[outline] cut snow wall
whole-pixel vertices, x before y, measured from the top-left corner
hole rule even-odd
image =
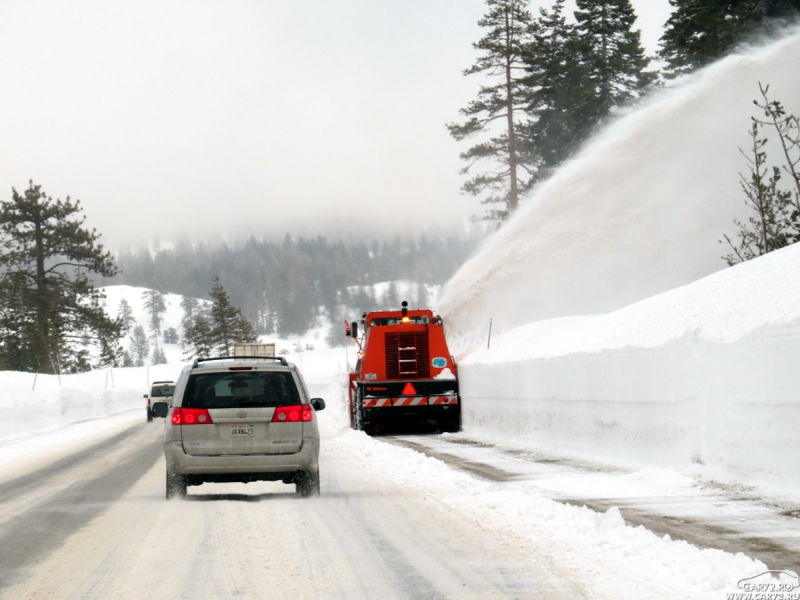
[[[0,406],[0,439],[13,438],[62,427],[69,424],[116,414],[125,411],[142,407],[142,419],[145,419],[144,402],[141,390],[100,389],[92,392],[62,386],[54,393],[44,393],[33,391],[18,393],[14,402],[6,406]]]
[[[149,391],[150,382],[157,380],[174,380],[180,372],[180,365],[159,365],[148,367],[105,369],[77,374],[62,375],[60,379],[55,375],[48,375],[5,371],[0,373],[2,388],[0,395],[0,440],[13,439],[64,427],[77,422],[113,415],[124,411],[139,410],[144,424],[146,401],[142,396]]]
[[[722,468],[744,483],[779,483],[800,490],[800,442],[800,385],[797,374],[800,325],[754,333],[732,343],[712,342],[692,334],[657,348],[625,348],[597,354],[582,354],[496,365],[462,363],[459,372],[465,432],[477,431],[505,440],[515,438],[529,444],[541,444],[601,460],[605,458],[636,464],[681,467],[698,462]]]
[[[800,340],[800,244],[796,244],[608,314],[561,318],[530,323],[493,338],[490,350],[480,348],[459,359],[459,377],[465,431],[553,447],[572,454],[635,464],[683,467],[698,462],[722,469],[744,483],[771,483],[800,492]]]

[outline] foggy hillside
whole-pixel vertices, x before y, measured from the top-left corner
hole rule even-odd
[[[130,285],[207,300],[213,277],[218,276],[236,306],[240,307],[260,334],[301,334],[314,326],[321,309],[331,322],[338,323],[346,316],[407,300],[414,306],[427,306],[438,289],[463,263],[484,234],[482,228],[475,227],[471,234],[432,238],[423,236],[416,239],[400,237],[362,241],[329,240],[323,237],[294,239],[287,235],[282,241],[251,240],[238,246],[219,246],[183,244],[153,252],[147,249],[131,249],[118,253],[119,275],[102,281],[102,285]],[[410,287],[402,282],[415,282]],[[400,298],[403,293],[413,295]]]

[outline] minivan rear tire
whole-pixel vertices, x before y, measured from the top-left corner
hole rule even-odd
[[[309,472],[305,473],[301,481],[298,483],[296,488],[298,493],[303,497],[320,496],[320,489],[319,470],[315,472]]]
[[[187,494],[187,480],[185,476],[180,475],[167,471],[166,476],[166,498],[170,499],[174,497],[185,498]]]

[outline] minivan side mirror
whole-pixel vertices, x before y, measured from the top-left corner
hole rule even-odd
[[[143,397],[145,399],[147,399],[149,397],[148,394],[144,394]]]
[[[154,404],[151,410],[155,416],[165,418],[167,415],[169,409],[167,403],[159,402]]]
[[[324,399],[320,398],[313,398],[309,401],[315,411],[320,411],[324,410],[325,406],[325,402]]]

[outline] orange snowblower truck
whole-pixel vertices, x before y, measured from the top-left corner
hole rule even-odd
[[[400,311],[380,311],[365,313],[362,320],[363,338],[359,339],[358,321],[346,326],[346,335],[353,336],[359,347],[358,358],[355,370],[349,374],[349,401],[351,426],[370,435],[398,427],[415,426],[449,432],[459,431],[461,418],[456,365],[447,347],[442,319],[428,310],[408,310],[405,300]]]

